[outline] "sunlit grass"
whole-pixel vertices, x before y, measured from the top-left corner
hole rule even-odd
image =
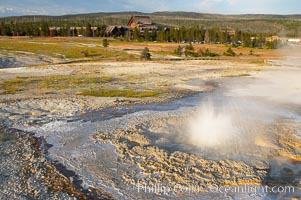
[[[131,89],[102,89],[103,88],[99,89],[89,90],[82,91],[81,95],[87,96],[106,97],[119,97],[136,98],[149,97],[153,97],[158,95],[164,93],[164,91],[156,90],[149,90],[139,91]]]
[[[34,77],[17,77],[16,79],[4,81],[5,82],[0,83],[0,89],[2,92],[2,94],[13,94],[24,91],[54,91],[62,90],[67,89],[76,89],[77,91],[81,91],[80,95],[88,96],[105,97],[125,97],[132,98],[152,97],[166,92],[159,90],[145,90],[123,89],[106,89],[102,88],[103,84],[108,83],[114,81],[113,77],[107,76],[96,77],[92,77],[72,76],[63,75],[61,76],[56,76]],[[88,87],[96,89],[84,89]]]
[[[2,39],[0,42],[0,50],[21,51],[31,52],[33,53],[46,55],[55,57],[59,55],[62,55],[67,58],[76,58],[93,57],[97,56],[103,58],[117,57],[126,58],[128,57],[127,53],[106,48],[99,46],[84,46],[77,43],[72,43],[69,41],[65,41],[31,40],[24,40]],[[87,44],[93,44],[90,42],[84,42]]]
[[[238,77],[251,76],[249,73],[242,73],[238,74],[228,74],[221,76],[224,77],[231,78]]]
[[[94,77],[87,77],[71,76],[64,75],[60,76],[54,76],[32,77],[17,77],[16,79],[4,81],[5,82],[0,83],[0,89],[2,90],[2,94],[14,94],[21,91],[34,89],[39,90],[59,90],[72,88],[77,87],[85,87],[85,86],[101,84],[106,83],[113,81],[113,77],[108,76]]]

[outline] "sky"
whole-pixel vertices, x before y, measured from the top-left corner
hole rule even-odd
[[[231,14],[301,14],[301,0],[184,0],[107,0],[0,0],[0,17],[26,15],[59,15],[83,13],[106,12],[133,11],[147,12],[166,11],[182,11],[206,13]]]

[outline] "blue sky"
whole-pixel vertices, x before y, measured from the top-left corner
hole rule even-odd
[[[230,14],[301,14],[301,0],[184,0],[108,0],[0,0],[0,17],[18,15],[58,15],[71,14],[96,12],[139,11],[144,12],[167,11],[185,11],[209,13]]]

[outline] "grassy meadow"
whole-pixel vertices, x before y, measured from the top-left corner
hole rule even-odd
[[[93,44],[90,42],[82,40],[54,40],[50,38],[48,39],[41,39],[37,40],[29,39],[18,39],[0,38],[0,50],[15,51],[22,51],[45,55],[53,57],[68,58],[72,59],[79,58],[89,58],[93,57],[106,58],[118,57],[122,58],[126,58],[127,54],[124,52],[111,49],[105,48],[101,46],[101,42],[93,42]]]
[[[47,69],[53,64],[58,64],[56,67],[69,69],[77,71],[75,75],[68,71],[62,75],[58,74],[57,71],[51,71],[52,74],[42,73],[33,75],[29,73],[25,75],[21,73],[10,77],[3,77],[0,81],[0,94],[4,95],[22,93],[40,94],[55,93],[64,93],[88,96],[103,97],[133,97],[137,98],[148,97],[153,97],[165,93],[175,83],[170,80],[169,73],[165,74],[164,70],[160,71],[150,72],[153,74],[141,74],[128,68],[120,68],[115,73],[114,68],[114,62],[125,61],[125,66],[132,66],[130,62],[147,62],[151,65],[162,61],[173,65],[169,69],[176,67],[178,62],[166,60],[164,56],[177,56],[175,50],[179,45],[183,47],[187,45],[182,43],[137,42],[129,42],[112,39],[109,40],[109,47],[106,48],[102,46],[102,38],[87,38],[71,37],[67,38],[59,37],[50,38],[46,37],[33,38],[27,37],[0,37],[0,55],[8,55],[7,52],[12,56],[18,56],[18,52],[27,52],[39,55],[46,55],[50,57],[66,59],[71,62],[65,66],[59,65],[60,60],[59,62],[47,63],[39,66],[35,66],[31,69],[40,70]],[[232,47],[237,56],[224,56],[223,54],[229,47],[229,45],[215,44],[193,44],[195,51],[208,49],[212,52],[219,54],[219,60],[225,60],[238,63],[243,62],[254,64],[264,65],[264,60],[277,56],[274,50],[264,49],[254,49],[242,47]],[[139,53],[146,47],[149,48],[152,55],[151,61],[141,61]],[[246,72],[238,73],[223,73],[221,77],[229,77],[250,76],[247,69]],[[111,62],[113,66],[108,69],[103,69],[102,65],[102,61]],[[94,67],[88,62],[77,62],[82,61],[92,61]],[[147,83],[151,87],[142,87]],[[72,63],[74,60],[78,64]],[[252,55],[249,53],[252,49]],[[146,75],[151,77],[145,77]]]

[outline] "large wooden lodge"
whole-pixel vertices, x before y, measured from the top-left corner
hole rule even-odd
[[[156,30],[160,30],[160,27],[151,21],[151,18],[148,16],[132,16],[129,21],[127,25],[123,26],[108,26],[105,31],[106,36],[113,36],[117,37],[124,36],[127,31],[133,31],[134,29],[138,29],[140,33],[142,33],[143,34],[145,30],[151,31]]]

